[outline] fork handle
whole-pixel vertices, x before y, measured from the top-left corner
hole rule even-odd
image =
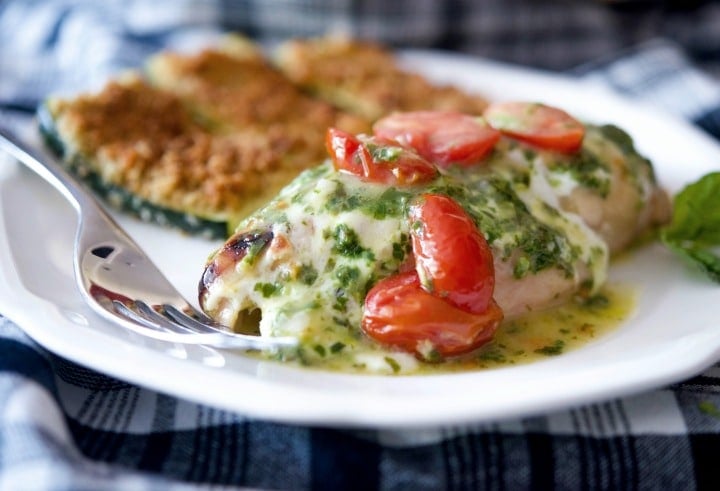
[[[62,194],[73,207],[84,222],[90,223],[105,222],[119,234],[132,241],[100,204],[97,199],[80,186],[74,178],[58,163],[56,159],[43,150],[24,141],[7,128],[0,125],[0,150],[3,150],[37,174]]]
[[[35,147],[24,141],[7,128],[0,125],[0,148],[32,170],[55,188],[71,203],[78,213],[83,209],[85,214],[91,209],[93,214],[112,220],[106,212],[101,207],[95,198],[81,188],[65,169],[57,163],[55,159],[40,149]]]

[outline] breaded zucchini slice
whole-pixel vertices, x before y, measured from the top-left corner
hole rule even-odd
[[[135,214],[145,220],[178,227],[191,233],[217,238],[226,236],[239,220],[259,206],[299,173],[300,169],[286,158],[287,149],[268,135],[253,129],[218,135],[196,119],[177,95],[150,85],[137,75],[110,82],[101,92],[83,95],[70,99],[50,98],[39,109],[40,129],[46,140],[69,167],[112,205]]]
[[[291,40],[280,45],[275,52],[273,57],[276,64],[289,79],[310,93],[348,111],[362,116],[373,121],[393,111],[436,110],[449,110],[479,115],[487,104],[486,100],[478,95],[465,92],[453,86],[433,84],[425,78],[402,68],[396,58],[390,50],[378,44],[336,36],[328,36],[316,38]]]
[[[154,85],[175,93],[192,111],[215,131],[222,134],[251,130],[266,134],[274,146],[285,149],[287,159],[302,168],[320,163],[326,156],[323,142],[328,127],[336,127],[354,133],[370,131],[370,121],[338,109],[328,102],[313,98],[295,85],[276,68],[270,64],[256,45],[242,37],[234,36],[217,46],[192,55],[165,52],[151,57],[146,65],[147,75]]]

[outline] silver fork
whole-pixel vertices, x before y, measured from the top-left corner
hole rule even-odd
[[[72,176],[50,156],[40,149],[25,143],[6,129],[0,127],[0,150],[4,150],[31,169],[58,190],[76,209],[79,219],[74,246],[74,269],[76,284],[84,299],[95,312],[114,323],[151,338],[174,343],[208,345],[216,348],[270,350],[294,346],[298,341],[294,338],[275,338],[238,334],[214,321],[188,303],[142,250],[102,207],[95,198],[82,188]]]

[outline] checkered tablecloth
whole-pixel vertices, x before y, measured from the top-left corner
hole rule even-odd
[[[524,419],[427,431],[362,431],[285,425],[253,419],[138,387],[87,369],[43,349],[10,320],[0,317],[0,490],[45,489],[231,489],[242,487],[269,489],[720,489],[720,365],[687,381],[634,396]],[[720,10],[713,1],[678,12],[676,2],[513,2],[510,11],[499,1],[328,2],[291,0],[142,2],[0,1],[0,112],[5,123],[24,124],[43,95],[97,86],[120,69],[139,65],[147,55],[165,46],[180,49],[214,41],[224,29],[235,28],[269,42],[291,35],[308,35],[331,29],[383,40],[396,45],[451,48],[507,61],[565,70],[687,119],[720,139],[720,84],[710,74],[720,63]]]

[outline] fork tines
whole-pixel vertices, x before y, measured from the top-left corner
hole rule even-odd
[[[217,347],[263,349],[273,349],[281,347],[291,347],[297,345],[297,338],[272,338],[234,333],[190,306],[186,306],[188,313],[170,304],[165,304],[154,307],[141,300],[137,300],[127,303],[113,299],[112,304],[115,312],[134,324],[150,329],[160,334],[164,334],[168,336],[153,336],[157,338],[181,343],[206,344]]]

